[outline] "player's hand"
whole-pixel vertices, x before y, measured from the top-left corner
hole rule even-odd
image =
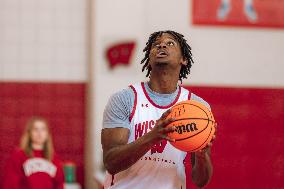
[[[215,131],[209,144],[208,145],[210,148],[213,144],[213,142],[216,138],[217,128],[217,123],[214,124],[215,130]]]
[[[206,152],[212,147],[213,143],[216,138],[217,128],[217,123],[214,124],[215,130],[215,131],[213,135],[211,140],[206,147],[200,150],[199,152]]]
[[[166,126],[176,120],[174,119],[176,118],[167,118],[171,111],[171,109],[170,109],[163,113],[163,114],[160,119],[156,121],[156,123],[154,127],[149,133],[155,142],[158,142],[165,139],[166,140],[171,141],[169,142],[174,142],[175,140],[170,138],[168,135],[168,133],[174,132],[176,128],[175,126],[171,127],[168,127]]]

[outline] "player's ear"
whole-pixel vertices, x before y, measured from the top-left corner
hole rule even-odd
[[[181,64],[183,65],[187,65],[188,63],[187,59],[183,58],[181,60]]]

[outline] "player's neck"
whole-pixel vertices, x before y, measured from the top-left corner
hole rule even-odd
[[[162,94],[168,94],[173,93],[176,91],[178,80],[178,78],[174,78],[170,76],[172,75],[167,74],[163,74],[159,75],[155,74],[152,75],[151,73],[149,84],[149,88],[153,91]]]

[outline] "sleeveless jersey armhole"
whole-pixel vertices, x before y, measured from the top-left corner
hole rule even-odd
[[[129,122],[131,122],[133,117],[136,110],[137,100],[137,94],[136,90],[133,86],[133,85],[128,86],[133,90],[135,97],[134,98],[134,102],[133,107],[131,113],[129,117]]]
[[[190,90],[186,89],[188,90],[188,100],[192,99],[191,98],[191,94]]]

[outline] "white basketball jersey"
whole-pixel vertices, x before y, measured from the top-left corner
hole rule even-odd
[[[186,153],[175,148],[168,142],[165,140],[160,143],[153,146],[148,152],[129,168],[114,175],[107,173],[104,188],[107,189],[150,189],[185,189],[185,172],[183,163]],[[135,96],[134,106],[130,118],[130,134],[128,142],[129,144],[148,132],[154,127],[156,120],[158,120],[164,112],[178,102],[190,99],[191,93],[186,89],[179,86],[178,94],[175,100],[168,106],[160,106],[154,103],[150,98],[145,89],[144,83],[140,83],[129,87],[133,89]]]

